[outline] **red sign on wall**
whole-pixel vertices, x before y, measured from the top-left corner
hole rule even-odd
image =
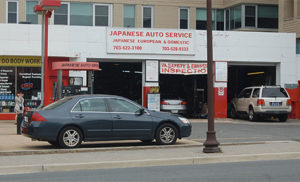
[[[55,70],[99,70],[99,63],[97,62],[53,62],[52,65],[52,69]]]
[[[161,62],[160,65],[160,73],[163,74],[175,74],[192,75],[207,74],[207,63],[177,63],[165,62]]]

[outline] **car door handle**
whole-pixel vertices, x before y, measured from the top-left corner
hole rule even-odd
[[[85,117],[81,114],[79,114],[74,116],[77,118],[83,118]]]
[[[121,116],[119,115],[117,115],[112,118],[116,119],[121,119]]]

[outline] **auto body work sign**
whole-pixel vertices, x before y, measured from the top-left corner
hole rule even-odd
[[[153,54],[166,54],[189,55],[194,55],[195,53],[194,39],[195,33],[193,30],[163,30],[159,29],[155,30],[135,29],[117,28],[107,28],[107,53],[116,53]]]
[[[188,75],[192,75],[207,74],[207,63],[177,63],[165,62],[161,62],[160,65],[160,73],[163,74],[177,74]]]
[[[9,66],[26,67],[41,67],[42,60],[41,57],[35,57],[31,56],[27,57],[23,56],[0,56],[0,66]]]

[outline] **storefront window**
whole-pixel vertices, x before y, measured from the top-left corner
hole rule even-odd
[[[124,5],[124,7],[123,12],[124,10],[123,19],[123,23],[124,27],[135,27],[135,5]]]
[[[278,6],[263,5],[259,5],[258,8],[258,28],[269,28],[278,29]]]
[[[88,26],[92,26],[93,24],[93,5],[90,3],[71,3],[70,6],[70,25]]]
[[[25,98],[24,107],[36,108],[40,105],[41,95],[41,57],[33,57],[11,56],[0,56],[0,62],[1,66],[0,67],[0,113],[5,113],[14,112],[15,100],[15,96],[18,91],[24,92],[24,100]]]
[[[14,108],[15,102],[14,104],[15,90],[15,78],[16,68],[14,67],[0,67],[0,112],[3,113],[14,112]]]
[[[38,4],[38,2],[36,1],[27,1],[26,4],[26,22],[30,22],[32,24],[38,24],[38,16],[33,10],[34,6]]]
[[[39,67],[17,67],[17,90],[19,90],[23,92],[25,101],[24,105],[29,107],[32,108],[39,106],[41,98],[41,68]]]

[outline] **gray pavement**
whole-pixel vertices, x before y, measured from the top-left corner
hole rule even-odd
[[[90,169],[117,168],[137,167],[146,166],[179,165],[201,164],[208,163],[233,162],[246,161],[269,160],[300,159],[300,142],[294,141],[279,141],[238,143],[234,143],[223,145],[221,144],[222,153],[206,154],[202,152],[203,148],[202,142],[184,139],[178,141],[176,145],[169,146],[145,145],[138,141],[126,141],[104,142],[84,143],[83,147],[76,149],[57,149],[45,142],[32,141],[28,138],[19,135],[15,135],[15,125],[10,121],[0,121],[0,174],[10,174],[39,172],[58,171],[83,170]],[[235,122],[227,118],[227,120],[216,120],[216,122]],[[205,120],[192,120],[192,122],[205,122]]]

